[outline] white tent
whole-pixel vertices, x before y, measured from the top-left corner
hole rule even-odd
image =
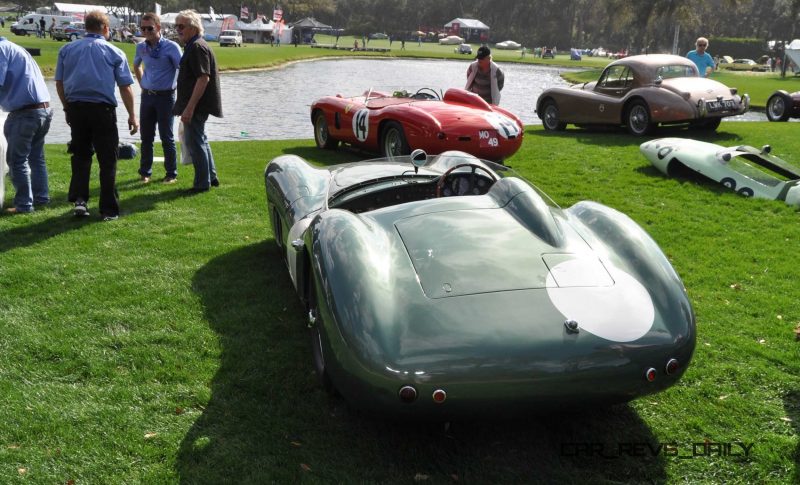
[[[787,46],[785,50],[786,56],[792,60],[796,66],[800,66],[800,39],[795,39]]]

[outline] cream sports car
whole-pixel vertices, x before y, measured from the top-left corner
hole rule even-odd
[[[745,145],[727,148],[716,144],[681,138],[660,138],[640,144],[640,151],[657,169],[668,175],[673,175],[682,169],[688,168],[729,188],[744,196],[778,200],[782,200],[791,205],[800,205],[800,169],[777,157],[770,154],[772,148],[767,144],[760,149]]]
[[[671,55],[638,55],[624,58],[609,64],[603,72],[598,81],[567,87],[555,87],[545,90],[537,100],[537,112],[546,130],[563,130],[569,122],[579,126],[602,125],[625,125],[631,134],[642,136],[648,133],[659,124],[673,124],[688,123],[690,127],[711,130],[715,130],[723,117],[743,114],[749,107],[749,96],[745,94],[740,96],[735,89],[713,80],[699,77],[695,63],[683,57]]]

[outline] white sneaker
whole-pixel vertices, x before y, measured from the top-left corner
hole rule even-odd
[[[77,200],[74,205],[74,215],[77,217],[85,217],[90,215],[86,203],[82,200]]]

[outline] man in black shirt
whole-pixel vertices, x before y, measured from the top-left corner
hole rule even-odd
[[[194,183],[189,192],[196,193],[208,191],[210,186],[219,186],[213,155],[205,131],[205,124],[209,116],[222,117],[219,75],[214,54],[203,38],[203,28],[200,16],[193,10],[184,10],[177,15],[175,22],[179,41],[185,48],[181,59],[177,83],[177,97],[173,112],[184,125],[184,149],[188,148],[195,171]]]

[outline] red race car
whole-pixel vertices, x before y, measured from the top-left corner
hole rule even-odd
[[[451,150],[459,150],[483,159],[501,161],[513,155],[521,146],[524,128],[520,119],[505,109],[488,104],[476,94],[460,89],[450,88],[442,96],[430,88],[424,88],[411,95],[404,91],[389,94],[369,91],[360,96],[345,98],[340,95],[321,98],[311,105],[311,116],[316,144],[319,148],[333,149],[341,142],[389,157],[405,155],[418,148],[429,154],[438,154]]]

